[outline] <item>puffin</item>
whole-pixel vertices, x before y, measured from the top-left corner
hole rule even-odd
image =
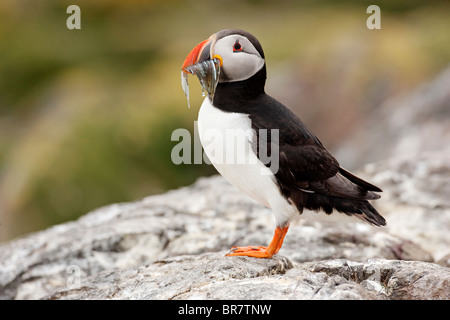
[[[344,169],[300,118],[284,105],[264,92],[267,75],[265,57],[261,44],[254,35],[239,29],[225,29],[213,34],[207,39],[199,43],[187,56],[182,66],[181,74],[182,86],[189,103],[188,75],[195,75],[199,79],[205,98],[199,110],[197,126],[201,144],[210,161],[221,175],[232,185],[251,198],[273,211],[275,219],[275,233],[268,247],[254,245],[239,247],[233,246],[227,256],[245,256],[259,258],[270,258],[280,250],[289,227],[294,218],[306,209],[329,214],[336,211],[349,216],[354,216],[374,226],[384,226],[387,222],[368,201],[380,198],[381,189]]]

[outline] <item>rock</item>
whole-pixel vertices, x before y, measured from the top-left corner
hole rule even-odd
[[[77,299],[171,299],[179,299],[232,298],[235,292],[227,290],[237,284],[242,285],[241,280],[249,280],[257,278],[270,278],[274,275],[283,274],[293,265],[288,259],[282,257],[255,260],[250,258],[232,259],[225,257],[225,252],[220,252],[191,256],[181,256],[160,260],[146,266],[127,268],[122,270],[106,271],[93,276],[85,284],[81,283],[80,287],[59,292],[49,298],[52,299],[64,298]],[[240,292],[243,296],[248,293]]]
[[[450,269],[435,264],[413,261],[369,260],[366,264],[333,259],[325,261],[304,263],[294,266],[288,259],[278,256],[272,259],[253,259],[246,257],[224,257],[225,252],[188,256],[179,256],[158,261],[150,265],[116,270],[105,271],[88,278],[77,287],[55,293],[49,299],[198,299],[226,299],[249,300],[274,299],[428,299],[450,299],[449,287]]]
[[[348,168],[361,168],[364,164],[377,162],[399,157],[406,157],[413,159],[425,153],[431,153],[435,152],[450,155],[450,65],[433,79],[405,95],[389,98],[361,121],[352,134],[343,141],[334,153],[337,159]]]
[[[450,206],[447,199],[450,164],[446,155],[430,154],[414,159],[395,159],[368,166],[359,174],[383,188],[383,197],[374,204],[387,219],[388,227],[378,228],[363,224],[344,215],[306,212],[291,226],[280,253],[272,259],[255,259],[243,257],[223,257],[232,245],[265,245],[271,240],[275,226],[271,211],[250,200],[218,176],[201,179],[191,186],[134,202],[110,205],[87,214],[76,221],[62,224],[34,234],[0,245],[0,299],[448,299],[450,274],[445,262],[449,254],[450,241],[448,233],[450,221]]]
[[[373,259],[364,264],[360,263],[350,263],[344,260],[331,260],[319,263],[314,266],[313,272],[325,272],[326,274],[345,278],[346,280],[353,281],[360,284],[364,289],[377,294],[377,297],[408,300],[413,299],[441,299],[446,300],[450,298],[450,269],[441,266],[436,264],[416,261],[384,260],[380,259]]]
[[[389,233],[408,239],[420,244],[422,248],[431,253],[435,261],[449,253],[450,243],[450,197],[450,183],[450,153],[434,153],[424,153],[413,158],[407,157],[400,157],[367,166],[365,172],[372,182],[381,186],[385,190],[381,199],[377,201],[377,208],[382,212],[386,212]]]
[[[445,256],[440,259],[437,263],[446,267],[450,267],[450,254],[449,254]]]

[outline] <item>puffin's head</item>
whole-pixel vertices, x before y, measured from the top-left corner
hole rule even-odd
[[[212,35],[206,40],[198,44],[187,56],[182,67],[182,82],[183,88],[188,98],[187,76],[189,73],[197,75],[203,88],[209,95],[212,98],[218,83],[243,81],[249,79],[265,66],[264,52],[258,40],[251,34],[245,31],[237,29],[225,29]]]

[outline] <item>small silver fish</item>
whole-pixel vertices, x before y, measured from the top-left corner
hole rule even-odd
[[[181,71],[181,82],[183,90],[188,101],[188,107],[190,108],[189,96],[188,73],[196,75],[200,82],[202,89],[202,94],[204,97],[207,93],[211,100],[213,99],[216,88],[219,81],[220,71],[220,61],[216,58],[214,59],[200,62],[188,67],[183,71]]]

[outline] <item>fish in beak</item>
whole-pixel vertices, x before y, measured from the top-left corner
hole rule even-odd
[[[197,76],[203,90],[202,94],[204,97],[207,93],[209,97],[212,100],[214,96],[215,90],[219,81],[220,69],[222,61],[219,56],[215,56],[213,51],[216,38],[214,34],[211,37],[198,44],[187,56],[183,64],[181,74],[181,79],[182,87],[188,101],[188,107],[190,107],[189,100],[189,96],[188,75],[192,74]]]

